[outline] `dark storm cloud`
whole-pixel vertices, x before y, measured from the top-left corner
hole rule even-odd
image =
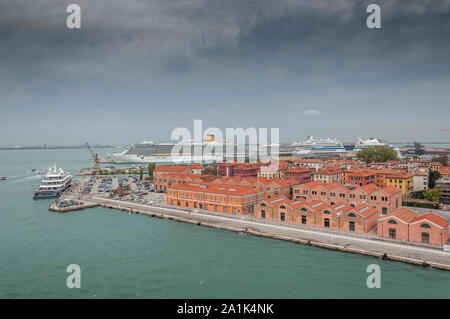
[[[42,0],[38,1],[6,0],[0,4],[1,37],[2,41],[2,64],[14,63],[53,68],[69,72],[89,72],[97,63],[102,69],[105,64],[116,65],[119,58],[121,64],[137,58],[158,61],[173,58],[182,69],[185,63],[198,63],[197,57],[203,57],[202,62],[237,63],[267,62],[285,60],[286,64],[313,67],[328,67],[327,62],[340,59],[340,67],[345,68],[348,61],[362,63],[366,60],[388,58],[384,62],[401,62],[406,59],[412,63],[435,57],[442,59],[449,55],[448,31],[450,27],[450,0],[430,1],[378,1],[382,8],[383,28],[377,31],[369,30],[365,27],[366,12],[364,7],[372,1],[347,0],[309,1],[237,0],[218,1],[202,0],[131,0],[126,2],[105,0],[89,1],[77,0],[82,9],[82,30],[78,32],[65,28],[65,8],[69,1]]]
[[[437,113],[448,114],[446,87],[450,81],[450,45],[448,38],[450,27],[450,0],[371,1],[351,0],[135,0],[121,1],[103,0],[39,1],[3,0],[0,4],[0,86],[2,112],[14,122],[23,110],[30,110],[32,105],[49,112],[71,115],[74,137],[78,134],[75,128],[84,125],[82,114],[95,106],[94,115],[101,114],[100,109],[113,109],[119,113],[124,103],[130,109],[146,114],[150,112],[154,118],[154,134],[169,117],[177,126],[194,116],[217,120],[217,126],[282,125],[291,130],[285,135],[296,136],[296,124],[310,114],[321,114],[320,119],[330,127],[320,128],[328,135],[353,136],[353,132],[336,127],[331,117],[337,114],[332,108],[339,108],[343,118],[351,118],[357,112],[367,113],[369,121],[375,121],[371,113],[376,108],[390,113],[393,123],[399,114],[409,112],[411,122],[425,119],[419,109],[424,102]],[[374,1],[382,7],[382,29],[369,31],[366,26],[366,6]],[[66,6],[73,1],[82,7],[82,30],[66,29]],[[242,114],[239,121],[234,118],[221,115],[224,109]],[[143,136],[144,129],[133,128],[132,137]],[[385,132],[396,134],[394,122]],[[21,137],[11,125],[8,129],[12,135]],[[120,121],[119,115],[109,115],[111,121]],[[283,114],[299,114],[287,120]],[[261,112],[256,114],[250,110],[257,106]],[[401,138],[408,134],[406,127]],[[367,106],[367,111],[361,109],[361,105]]]

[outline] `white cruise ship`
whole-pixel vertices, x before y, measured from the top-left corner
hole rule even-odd
[[[379,146],[385,146],[390,148],[394,150],[397,154],[399,158],[402,158],[399,148],[387,143],[383,142],[376,138],[371,138],[364,140],[360,138],[359,137],[355,145],[354,150],[355,153],[363,149],[363,148]]]
[[[247,144],[241,148],[237,145],[230,142],[219,142],[214,140],[214,135],[209,135],[206,140],[201,143],[196,143],[193,141],[186,141],[183,145],[172,143],[155,143],[145,140],[138,144],[130,146],[122,152],[108,155],[108,159],[118,163],[206,163],[218,163],[235,160],[240,157],[247,157],[252,149]],[[270,155],[274,145],[266,145],[267,150],[261,150],[257,145],[255,148],[259,154]],[[202,149],[197,156],[197,148]],[[231,149],[230,155],[226,152]],[[276,144],[276,149],[278,149],[278,144]]]
[[[49,168],[49,170],[42,181],[40,186],[38,190],[36,190],[34,194],[34,198],[46,198],[59,197],[62,193],[70,184],[72,180],[72,176],[69,172],[65,172],[62,168],[57,169],[56,163],[53,168]]]
[[[342,143],[336,139],[326,138],[315,139],[313,136],[308,136],[306,141],[299,142],[295,142],[291,145],[295,147],[295,153],[298,155],[325,155],[329,154],[331,155],[336,154],[345,153],[346,151]]]

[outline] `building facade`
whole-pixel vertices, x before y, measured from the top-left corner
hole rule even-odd
[[[293,169],[286,170],[284,173],[284,180],[293,180],[297,182],[299,184],[307,183],[311,181],[312,177],[312,173],[311,169],[305,168],[291,168]]]
[[[442,246],[448,243],[449,235],[447,220],[433,213],[421,215],[407,208],[403,207],[378,220],[377,227],[377,233],[379,237],[394,239],[417,243],[428,244],[438,246]]]
[[[255,216],[262,219],[273,220],[277,221],[311,226],[353,232],[366,233],[372,230],[376,226],[378,215],[376,210],[367,205],[362,205],[358,207],[354,208],[342,203],[338,203],[334,205],[330,205],[321,200],[310,202],[299,200],[290,200],[282,196],[271,199],[265,199],[257,204],[255,212]]]
[[[337,183],[327,183],[327,184],[316,181],[308,183],[298,185],[292,187],[292,199],[295,200],[302,199],[310,202],[320,200],[332,205],[337,203],[342,202],[352,207],[357,207],[366,204],[376,209],[380,215],[385,215],[392,211],[402,207],[402,199],[401,190],[397,188],[389,186],[384,188],[380,188],[373,184],[370,184],[362,187],[354,186],[348,186]]]
[[[415,176],[411,173],[403,172],[397,172],[386,176],[386,185],[388,186],[392,186],[398,188],[402,191],[402,195],[405,197],[409,196],[413,191],[413,176]]]
[[[216,212],[239,215],[252,214],[255,206],[258,202],[263,199],[263,192],[249,186],[230,185],[222,185],[211,183],[189,183],[185,185],[179,184],[170,186],[167,190],[166,204],[169,205],[195,209],[199,209]]]

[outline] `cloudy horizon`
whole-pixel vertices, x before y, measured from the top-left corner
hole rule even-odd
[[[0,4],[0,63],[1,125],[0,146],[44,144],[73,145],[88,141],[93,144],[121,145],[135,143],[147,138],[156,142],[169,142],[172,130],[178,127],[193,128],[194,119],[203,119],[203,127],[280,128],[280,141],[284,143],[305,139],[307,135],[336,138],[349,142],[362,138],[374,137],[393,142],[431,141],[450,142],[450,43],[447,38],[450,28],[450,0],[421,1],[299,0],[148,0],[110,1],[3,0]],[[382,11],[382,29],[366,28],[366,5],[378,3]],[[72,2],[81,5],[81,30],[66,28],[66,6]]]

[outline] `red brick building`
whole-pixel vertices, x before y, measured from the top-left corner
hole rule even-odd
[[[153,171],[154,178],[155,177],[159,175],[169,173],[192,173],[192,169],[187,165],[158,165]]]
[[[297,185],[292,187],[292,200],[303,199],[309,202],[321,200],[332,205],[336,203],[342,202],[352,207],[357,207],[361,205],[366,204],[376,209],[381,215],[385,215],[389,212],[397,209],[402,206],[402,197],[401,190],[391,186],[380,188],[373,184],[370,184],[362,187],[354,186],[347,186],[337,183],[322,183],[318,181],[315,181],[304,184]]]
[[[394,239],[411,242],[429,244],[438,246],[442,246],[448,243],[449,233],[448,220],[445,219],[433,213],[421,215],[407,208],[403,207],[378,220],[377,232],[379,237]]]
[[[231,214],[241,215],[245,214],[252,213],[257,202],[263,199],[263,192],[249,186],[231,185],[223,185],[211,183],[190,183],[185,185],[179,184],[171,186],[167,188],[167,194],[166,203],[169,205],[220,212]]]
[[[376,174],[374,170],[358,169],[348,169],[346,173],[346,177],[347,177],[346,181],[348,184],[359,185],[357,186],[362,186],[370,184],[375,184],[376,180]]]
[[[302,184],[310,182],[312,178],[312,170],[307,168],[303,168],[297,167],[299,168],[294,168],[284,171],[284,180],[293,180],[297,182],[298,184]]]
[[[234,162],[226,162],[218,165],[218,174],[221,176],[226,177],[230,177],[234,176],[234,168],[240,163]]]
[[[366,233],[372,230],[377,224],[378,213],[375,209],[367,205],[362,205],[355,208],[349,206],[344,203],[338,203],[331,206],[323,201],[319,201],[308,202],[304,200],[290,200],[282,196],[280,196],[270,199],[265,199],[257,204],[254,215],[259,218],[312,226],[353,232]]]

